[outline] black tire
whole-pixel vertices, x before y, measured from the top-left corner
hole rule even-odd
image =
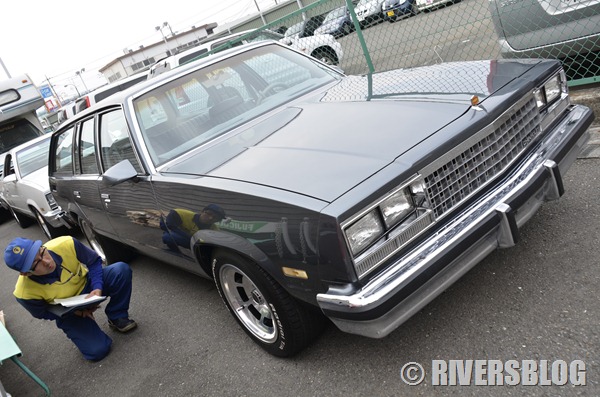
[[[416,3],[416,2],[411,5],[411,16],[415,16],[419,14],[420,12],[420,11]]]
[[[315,58],[329,65],[337,65],[338,62],[336,57],[335,57],[326,50],[322,49],[316,49],[311,55]]]
[[[129,248],[122,244],[105,237],[97,234],[90,223],[84,218],[80,217],[78,220],[79,226],[90,246],[102,259],[104,264],[110,264],[121,261],[128,262],[134,257],[134,252]]]
[[[49,224],[48,224],[46,220],[37,209],[31,207],[31,211],[32,211],[40,227],[47,238],[51,239],[67,234],[65,227],[56,228]]]
[[[16,223],[23,229],[28,227],[32,225],[35,221],[34,219],[23,214],[21,214],[16,211],[10,206],[8,206],[9,211],[11,214]]]
[[[343,26],[342,31],[343,31],[342,35],[346,35],[350,34],[352,30],[352,26],[348,23],[345,23]]]
[[[212,266],[212,273],[219,293],[226,306],[241,327],[252,339],[256,343],[269,353],[279,357],[289,357],[295,355],[311,343],[322,332],[325,322],[323,316],[293,298],[273,279],[264,270],[253,263],[235,254],[225,251],[217,251],[213,257]]]

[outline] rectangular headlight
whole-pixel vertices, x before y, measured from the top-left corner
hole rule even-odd
[[[414,207],[412,199],[407,189],[401,189],[380,203],[380,208],[387,228],[390,228],[403,219],[413,211],[414,211]]]
[[[383,236],[384,228],[375,208],[365,215],[352,225],[346,229],[346,234],[353,256],[360,252],[381,236]]]
[[[546,103],[552,103],[556,98],[560,97],[561,93],[561,85],[559,75],[556,75],[545,84],[544,88],[546,96]]]

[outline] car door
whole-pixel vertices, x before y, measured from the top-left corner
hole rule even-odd
[[[88,220],[94,229],[100,233],[114,238],[116,234],[101,203],[98,187],[100,176],[96,152],[95,131],[95,117],[93,115],[77,123],[72,125],[56,134],[53,138],[53,142],[51,146],[51,168],[49,182],[51,190],[58,204],[68,213],[73,213]]]
[[[570,0],[556,0],[552,1],[536,0],[513,1],[507,0],[495,0],[490,2],[497,27],[512,48],[516,50],[527,50],[554,44],[565,43],[567,48],[570,41],[600,33],[600,2],[593,0],[576,1]],[[591,39],[584,49],[578,51],[584,53],[598,48],[597,40]],[[562,57],[576,54],[554,53],[553,56]],[[547,53],[541,53],[540,56],[546,57]],[[579,47],[573,45],[574,50]]]
[[[109,218],[119,240],[141,251],[154,250],[162,245],[162,232],[160,228],[160,221],[161,215],[155,200],[150,177],[145,171],[136,153],[122,108],[109,111],[99,114],[99,148],[102,171],[107,171],[124,160],[128,160],[137,172],[138,176],[132,180],[127,181],[111,186],[100,180],[98,184],[98,190],[102,208]]]

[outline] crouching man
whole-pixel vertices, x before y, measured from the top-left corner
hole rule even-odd
[[[128,264],[120,262],[104,267],[97,253],[70,236],[62,236],[43,243],[39,240],[35,241],[23,238],[15,238],[7,247],[4,254],[4,259],[7,265],[20,273],[13,293],[18,302],[36,318],[56,321],[57,325],[78,348],[85,359],[95,361],[103,359],[110,351],[112,340],[97,324],[93,314],[97,307],[75,312],[62,318],[49,310],[50,302],[58,298],[66,298],[82,294],[111,297],[105,309],[108,320],[109,327],[120,332],[127,332],[137,327],[136,322],[130,319],[128,313],[132,287],[132,272]]]

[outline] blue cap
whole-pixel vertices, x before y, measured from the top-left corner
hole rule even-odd
[[[225,212],[222,207],[219,206],[219,205],[212,203],[214,204],[210,204],[205,207],[204,206],[204,210],[208,210],[213,212],[219,219],[220,220],[224,219],[226,217]]]
[[[34,241],[26,238],[16,238],[11,241],[5,250],[4,259],[7,266],[19,272],[24,273],[29,272],[42,244],[41,240]]]

